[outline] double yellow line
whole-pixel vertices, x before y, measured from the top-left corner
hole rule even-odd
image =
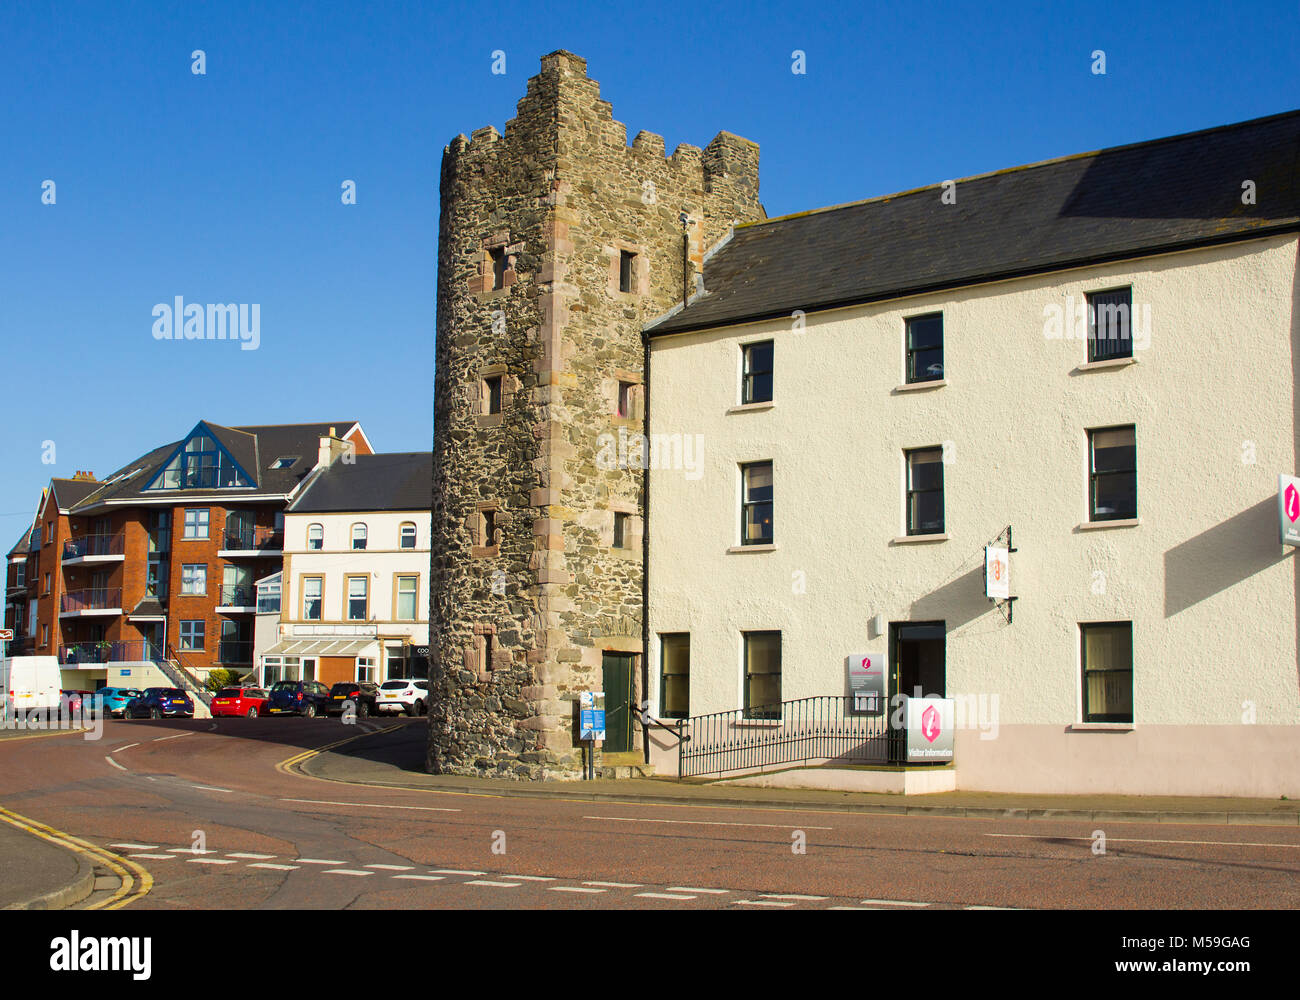
[[[372,731],[363,732],[326,745],[299,753],[280,762],[275,765],[277,771],[288,774],[303,774],[297,767],[316,756],[335,748],[367,737],[379,735],[402,727],[399,724]]]
[[[135,862],[62,831],[0,807],[0,820],[37,837],[86,857],[108,869],[119,878],[120,884],[111,897],[86,907],[86,909],[119,909],[142,898],[150,892],[153,886],[153,878],[144,867]]]

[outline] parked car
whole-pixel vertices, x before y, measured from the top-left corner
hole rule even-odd
[[[266,707],[267,715],[290,714],[311,718],[326,712],[332,702],[330,690],[317,681],[297,681],[285,680],[276,682],[271,689]]]
[[[355,682],[337,682],[330,690],[331,702],[327,710],[330,715],[343,715],[349,702],[353,704],[356,716],[364,718],[376,713],[376,702],[379,692],[379,686],[369,681],[359,681]]]
[[[253,718],[263,714],[269,697],[268,693],[260,688],[246,687],[230,687],[220,689],[214,696],[210,706],[212,717],[235,716]]]
[[[82,713],[84,707],[87,714],[93,715],[97,708],[93,700],[93,693],[88,691],[72,690],[61,690],[59,694],[59,708],[60,714],[78,715]]]
[[[147,688],[140,697],[129,700],[124,717],[133,719],[144,717],[158,719],[165,717],[194,717],[194,703],[180,688]]]
[[[103,712],[115,717],[124,715],[125,711],[130,700],[141,697],[142,693],[139,689],[106,687],[101,689],[95,693],[94,697]]]
[[[380,713],[402,711],[409,715],[424,715],[428,699],[428,680],[421,678],[409,678],[405,679],[391,679],[381,684],[375,704]]]

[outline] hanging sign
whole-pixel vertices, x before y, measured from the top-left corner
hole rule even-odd
[[[1010,598],[1009,575],[1009,551],[1007,547],[990,545],[985,547],[985,587],[986,597],[997,600],[1006,600]]]

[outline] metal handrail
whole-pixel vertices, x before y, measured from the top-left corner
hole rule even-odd
[[[169,646],[168,650],[169,658],[159,662],[159,666],[164,674],[175,684],[203,702],[205,706],[210,706],[212,695],[182,659],[180,651],[173,646]]]

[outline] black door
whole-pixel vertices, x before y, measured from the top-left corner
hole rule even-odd
[[[627,653],[603,652],[603,685],[605,696],[605,713],[606,735],[602,749],[608,753],[629,752],[632,748],[631,704],[633,672],[636,655]]]

